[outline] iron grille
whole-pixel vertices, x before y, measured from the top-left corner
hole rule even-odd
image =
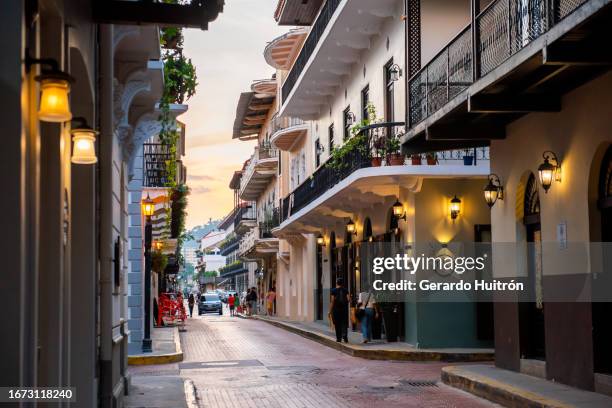
[[[144,187],[167,187],[168,183],[168,173],[167,169],[169,165],[176,165],[174,158],[170,150],[170,146],[159,143],[145,143],[143,146],[143,164],[144,178],[143,183]]]

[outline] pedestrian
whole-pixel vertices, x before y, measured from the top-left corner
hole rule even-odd
[[[240,307],[241,303],[240,300],[240,296],[238,292],[237,292],[234,297],[234,304],[235,310],[234,315],[237,313],[241,313],[241,309]]]
[[[363,292],[359,294],[358,306],[358,315],[360,318],[361,328],[363,341],[364,345],[372,340],[372,327],[374,319],[378,319],[378,307],[375,296],[370,292]]]
[[[235,301],[235,297],[231,292],[227,300],[230,312],[230,316],[234,316]]]
[[[252,311],[251,306],[251,288],[247,288],[247,291],[245,297],[245,303],[247,310],[247,315],[250,316]]]
[[[252,307],[251,305],[252,310],[252,314],[257,314],[258,306],[257,302],[258,300],[257,290],[256,287],[252,287],[251,290],[251,299]]]
[[[273,316],[274,314],[274,303],[276,295],[274,287],[271,287],[266,296],[266,302],[267,312],[268,316]]]
[[[335,327],[336,339],[337,343],[343,341],[348,344],[348,322],[349,302],[350,302],[348,290],[343,285],[343,279],[340,277],[336,279],[336,287],[331,290],[331,294],[329,316],[332,320]]]
[[[190,293],[188,299],[189,315],[191,318],[193,314],[193,310],[195,302],[195,298],[193,294],[194,293]]]

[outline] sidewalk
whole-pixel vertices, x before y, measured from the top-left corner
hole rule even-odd
[[[129,395],[125,397],[124,404],[124,408],[198,408],[195,388],[191,380],[183,380],[179,375],[167,376],[149,375],[147,376],[133,376]]]
[[[601,394],[582,390],[539,378],[498,368],[488,365],[468,365],[464,366],[443,367],[442,372],[442,381],[449,385],[502,405],[511,407],[550,408],[579,407],[584,408],[607,408],[612,407],[612,398]]]
[[[181,346],[178,326],[172,327],[157,327],[152,329],[152,345],[153,351],[150,353],[145,353],[134,355],[128,355],[128,365],[143,365],[166,364],[179,362],[183,360],[183,354]]]
[[[491,361],[495,358],[493,349],[454,348],[436,349],[422,349],[416,348],[406,343],[388,343],[384,341],[375,341],[363,345],[360,333],[349,330],[349,344],[336,342],[334,333],[330,327],[320,323],[310,322],[293,322],[274,317],[262,316],[258,315],[249,317],[240,315],[240,317],[257,319],[287,330],[341,351],[352,356],[375,360],[431,361],[460,362],[470,362]]]

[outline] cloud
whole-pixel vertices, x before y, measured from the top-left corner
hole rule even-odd
[[[218,181],[218,179],[209,175],[202,175],[188,174],[188,183],[194,182],[199,183],[197,182],[210,181]]]
[[[212,191],[211,188],[203,186],[198,186],[194,187],[190,187],[191,194],[204,194],[208,193]]]

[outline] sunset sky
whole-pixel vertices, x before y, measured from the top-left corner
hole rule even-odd
[[[209,25],[209,31],[185,30],[185,54],[191,58],[197,70],[198,86],[196,95],[188,101],[189,111],[179,118],[187,125],[187,151],[185,159],[188,177],[187,182],[192,192],[189,198],[187,228],[202,224],[210,218],[217,219],[227,214],[233,206],[233,197],[228,185],[233,172],[241,167],[244,162],[252,153],[254,142],[232,141],[232,130],[237,103],[241,92],[249,91],[251,82],[256,79],[269,78],[275,70],[264,61],[263,52],[266,43],[291,28],[277,26],[273,14],[278,0],[227,0],[223,13]]]

